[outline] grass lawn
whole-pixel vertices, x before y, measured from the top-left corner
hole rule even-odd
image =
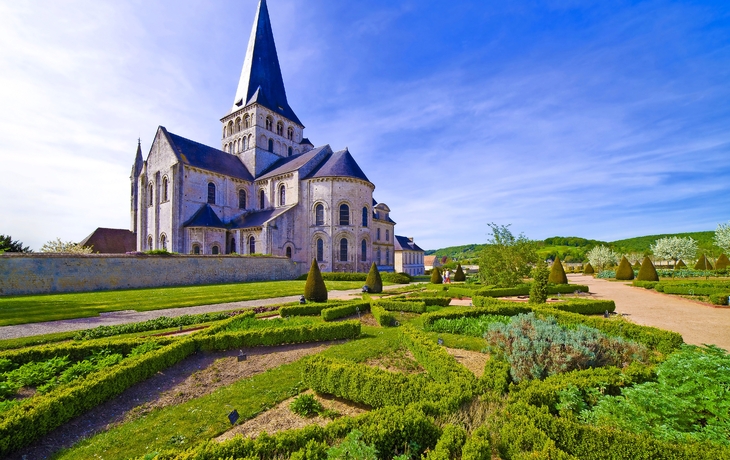
[[[0,297],[0,326],[97,316],[101,313],[125,310],[148,311],[153,310],[214,304],[289,296],[303,294],[305,282],[295,280],[216,285],[175,287],[80,293]],[[337,290],[358,289],[362,287],[362,281],[326,281],[328,290]]]

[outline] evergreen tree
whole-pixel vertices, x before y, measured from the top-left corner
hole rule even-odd
[[[632,267],[630,263],[626,257],[622,257],[622,258],[616,271],[616,275],[615,276],[617,280],[634,280],[634,272]]]
[[[438,267],[433,267],[431,274],[431,278],[430,280],[432,284],[442,284],[443,280],[440,271]]]
[[[586,264],[584,268],[583,273],[587,275],[591,275],[595,273],[594,269],[590,262]]]
[[[463,271],[461,264],[458,264],[454,275],[454,281],[459,282],[463,282],[467,279]]]
[[[382,279],[380,274],[374,261],[372,264],[365,283],[371,293],[381,293],[383,289]]]
[[[694,267],[697,270],[713,270],[713,267],[711,263],[707,258],[704,253],[703,253],[698,260]]]
[[[547,302],[548,294],[548,287],[550,272],[543,264],[540,264],[532,270],[533,281],[531,285],[529,296],[529,303],[538,304],[543,304]]]
[[[715,268],[718,270],[727,269],[730,265],[730,260],[725,253],[721,254],[719,258],[717,259]]]
[[[679,260],[676,264],[674,268],[675,270],[682,269],[686,269],[687,267],[687,265],[682,261],[684,260]]]
[[[548,279],[549,283],[558,284],[568,284],[568,280],[562,264],[559,257],[556,256],[551,268]]]
[[[636,280],[645,281],[659,281],[659,277],[654,265],[648,256],[643,259],[643,261]]]
[[[304,296],[306,300],[317,302],[326,302],[328,297],[327,289],[323,279],[318,265],[315,258],[313,260],[306,280]]]
[[[0,235],[0,253],[5,252],[9,252],[28,253],[32,252],[28,246],[24,247],[22,242],[18,241],[17,240],[13,241],[10,235]]]

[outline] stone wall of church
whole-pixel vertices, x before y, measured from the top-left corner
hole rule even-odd
[[[310,268],[305,264],[298,264],[286,258],[273,257],[217,256],[176,256],[172,257],[154,256],[116,255],[16,254],[0,254],[0,295],[18,295],[79,292],[189,285],[228,283],[255,281],[292,280]]]

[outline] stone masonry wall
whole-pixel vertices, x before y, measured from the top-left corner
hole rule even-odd
[[[285,258],[277,257],[212,256],[179,255],[175,256],[117,255],[16,254],[0,254],[0,295],[15,295],[61,293],[187,285],[230,283],[255,281],[290,280],[307,271],[308,267]]]

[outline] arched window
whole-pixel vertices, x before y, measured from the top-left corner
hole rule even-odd
[[[200,254],[200,246],[198,244],[194,244],[192,248],[192,253],[195,254]]]
[[[287,132],[287,137],[289,140],[293,140],[293,135],[294,131],[292,127],[288,127]]]
[[[228,129],[227,134],[230,136],[233,132],[233,121],[229,121],[228,125]]]
[[[366,240],[362,240],[361,245],[361,262],[366,262],[367,260],[367,245]]]
[[[283,131],[284,129],[283,124],[280,120],[277,124],[277,128],[276,131],[278,135],[283,136]]]
[[[268,142],[268,151],[273,153],[274,149],[274,143],[273,139],[269,139]]]
[[[239,209],[245,209],[246,207],[246,194],[245,190],[240,189],[238,193]]]
[[[215,204],[216,200],[216,187],[214,183],[210,182],[208,184],[208,189],[207,202],[210,204]]]
[[[286,204],[286,189],[285,185],[282,184],[279,188],[279,205],[281,206],[285,206]]]
[[[235,239],[233,237],[230,242],[230,253],[232,254],[237,252],[236,243]]]
[[[239,118],[237,118],[235,123],[236,131],[237,132],[241,131],[241,119]]]
[[[286,257],[290,259],[292,258],[292,249],[291,247],[287,247],[286,250]]]
[[[167,239],[165,234],[161,234],[160,239],[160,245],[161,249],[166,250],[167,250]]]
[[[267,130],[272,131],[273,129],[273,121],[271,117],[267,117],[266,119],[265,126]]]
[[[342,238],[340,241],[340,256],[339,260],[342,262],[347,262],[348,258],[348,242],[346,238]]]
[[[248,149],[248,139],[245,135],[242,139],[242,151],[244,151]]]
[[[254,236],[250,236],[249,239],[249,254],[255,254],[256,252],[255,240]]]
[[[323,258],[324,250],[323,241],[320,237],[320,239],[317,239],[316,246],[316,257],[318,262],[322,262],[324,260]]]
[[[218,255],[220,252],[219,246],[215,245],[212,248],[211,253],[214,255]]]
[[[389,238],[389,229],[386,229],[385,232],[385,239],[386,241],[390,241]]]
[[[350,225],[349,207],[347,204],[343,204],[340,206],[339,213],[339,221],[340,225]]]
[[[263,189],[261,189],[259,193],[259,205],[260,209],[264,209],[265,207],[265,193]]]
[[[368,225],[368,217],[369,211],[367,207],[363,207],[362,212],[362,225],[363,227],[367,227]]]
[[[154,189],[153,184],[154,183],[150,182],[148,188],[148,204],[149,206],[153,206],[154,201],[153,198],[153,193]]]
[[[246,114],[244,117],[244,126],[245,128],[249,128],[250,126],[250,118],[249,114]]]
[[[288,147],[288,156],[292,156],[293,152],[292,147]]]
[[[153,239],[151,235],[148,236],[147,245],[148,249],[151,250],[153,249]]]
[[[315,208],[315,225],[320,226],[324,225],[324,206],[321,204],[317,204]]]
[[[164,202],[168,201],[168,180],[167,176],[164,176],[162,182],[162,201]]]

